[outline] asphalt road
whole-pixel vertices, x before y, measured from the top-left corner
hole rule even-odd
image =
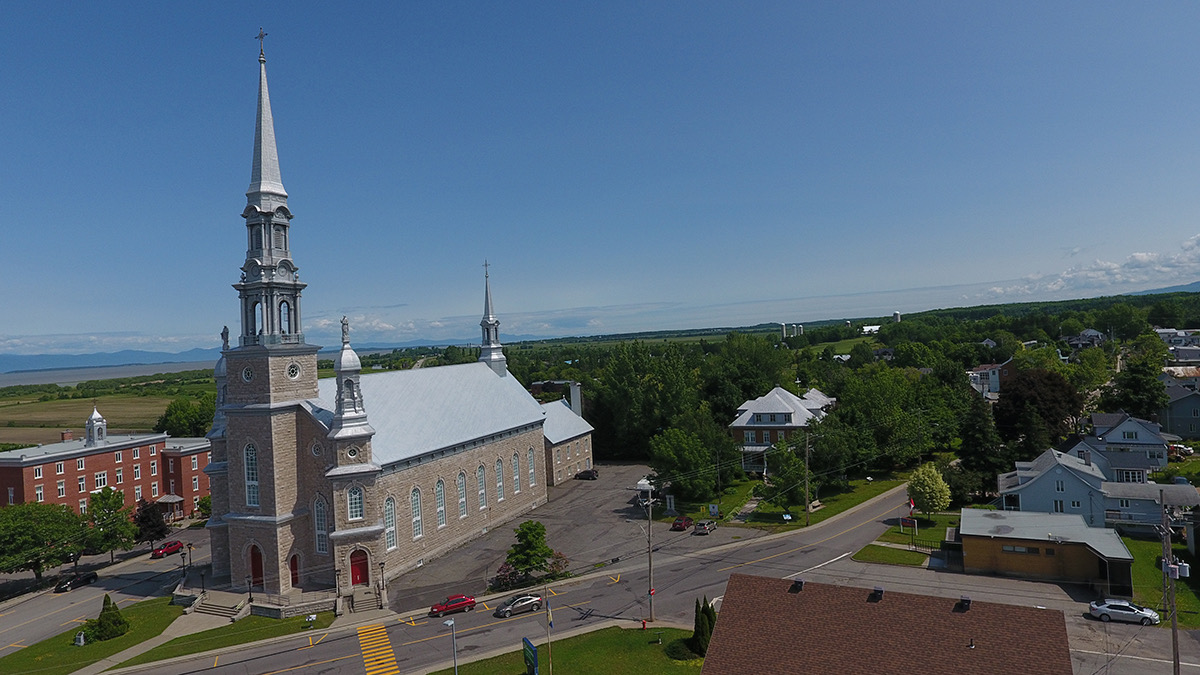
[[[121,607],[146,599],[163,595],[163,587],[178,581],[181,568],[179,555],[175,555],[162,559],[151,559],[148,552],[109,567],[97,568],[99,581],[61,594],[50,590],[13,599],[0,607],[0,656],[58,634],[99,615],[106,593]],[[193,543],[192,564],[203,564],[208,562],[208,537],[203,530],[178,530],[170,538]],[[93,565],[82,564],[80,570],[93,569]],[[107,561],[107,555],[92,558]]]

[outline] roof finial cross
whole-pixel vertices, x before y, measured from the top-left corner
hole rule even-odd
[[[260,58],[265,58],[263,43],[265,38],[268,34],[263,31],[262,27],[260,27],[259,34],[254,38],[260,40]]]
[[[488,276],[488,269],[490,265],[489,264],[487,260],[485,258],[485,264],[484,262],[483,266],[485,269],[485,278],[489,277]]]

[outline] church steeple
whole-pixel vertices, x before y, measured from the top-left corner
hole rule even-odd
[[[498,335],[499,321],[494,314],[488,269],[489,265],[485,260],[485,299],[483,317],[480,324],[482,329],[481,353],[479,361],[487,363],[497,374],[503,377],[508,375],[506,360]]]
[[[301,325],[300,296],[305,285],[299,281],[298,270],[290,255],[290,221],[293,217],[287,205],[287,194],[282,184],[266,75],[265,56],[261,43],[266,34],[260,30],[260,78],[251,182],[246,194],[247,205],[242,214],[247,226],[247,251],[240,282],[233,287],[239,291],[242,307],[240,346],[291,344],[304,344],[304,338]]]
[[[334,440],[373,435],[374,431],[368,422],[360,388],[361,363],[349,340],[349,323],[346,317],[341,319],[342,333],[342,347],[334,362],[334,367],[337,386],[335,414],[328,437]]]

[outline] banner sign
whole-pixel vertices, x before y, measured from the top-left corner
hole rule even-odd
[[[537,649],[527,638],[523,638],[523,652],[526,669],[526,675],[538,675],[538,658]]]

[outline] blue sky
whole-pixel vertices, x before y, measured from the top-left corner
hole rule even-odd
[[[356,343],[478,338],[484,258],[490,260],[495,302],[504,335],[571,335],[866,316],[996,301],[1094,296],[1185,283],[1200,279],[1200,49],[1200,6],[1193,3],[772,2],[400,3],[53,3],[5,1],[0,50],[0,353],[87,352],[135,348],[171,351],[217,346],[220,326],[238,321],[235,282],[244,257],[243,196],[249,181],[257,76],[257,31],[262,25],[282,173],[293,213],[291,250],[306,283],[303,310],[309,342],[335,344],[340,316],[350,316]]]

